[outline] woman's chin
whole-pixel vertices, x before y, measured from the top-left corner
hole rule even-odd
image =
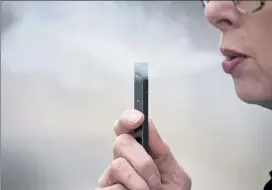
[[[254,88],[248,89],[249,88],[245,89],[237,88],[236,86],[235,91],[236,89],[236,93],[240,100],[241,100],[246,103],[251,104],[253,104],[261,106],[272,110],[272,93],[270,92],[266,92],[266,93],[263,91],[254,90]]]

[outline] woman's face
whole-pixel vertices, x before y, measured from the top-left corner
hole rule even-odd
[[[239,98],[245,102],[262,104],[263,102],[272,100],[272,1],[266,1],[264,7],[260,10],[256,12],[247,14],[236,7],[235,6],[232,1],[210,1],[206,6],[205,11],[205,15],[209,22],[221,31],[221,38],[220,49],[226,58],[222,65],[225,72],[231,75],[234,81],[236,92]]]

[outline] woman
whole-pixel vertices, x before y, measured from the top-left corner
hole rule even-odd
[[[235,1],[203,1],[205,8],[205,15],[208,21],[214,26],[221,31],[222,35],[220,49],[225,58],[222,64],[223,70],[233,78],[235,89],[238,96],[242,101],[253,104],[257,104],[272,110],[272,23],[272,1],[257,0],[247,1]],[[162,190],[191,190],[191,181],[182,168],[177,162],[167,146],[160,137],[152,121],[150,121],[150,152],[148,155],[129,133],[143,122],[143,115],[139,112],[135,110],[127,110],[119,119],[114,126],[117,137],[114,149],[114,160],[101,176],[98,183],[98,189],[103,190],[153,190],[157,189]],[[271,181],[265,185],[265,190],[272,189]]]

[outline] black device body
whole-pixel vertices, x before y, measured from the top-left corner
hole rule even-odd
[[[134,107],[137,111],[138,110],[144,114],[144,120],[142,124],[136,130],[135,128],[134,135],[135,139],[144,147],[147,152],[148,150],[148,137],[149,139],[148,130],[148,64],[146,63],[135,63],[134,74]]]

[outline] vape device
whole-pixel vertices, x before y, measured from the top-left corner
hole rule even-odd
[[[148,136],[149,138],[148,131],[148,64],[146,63],[135,63],[134,74],[134,108],[139,111],[143,113],[144,117],[144,120],[142,124],[136,130],[135,128],[134,135],[135,139],[144,147],[147,152],[148,150]]]

